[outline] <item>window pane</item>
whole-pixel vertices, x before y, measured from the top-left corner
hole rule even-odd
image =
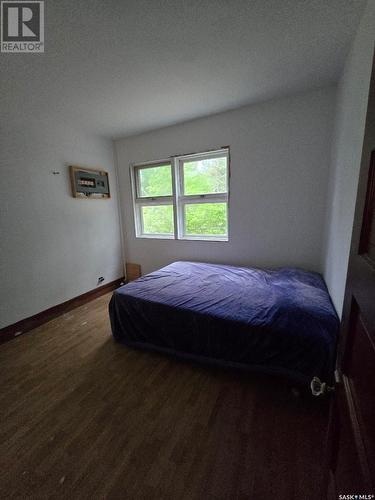
[[[185,204],[185,235],[188,236],[200,235],[213,236],[227,236],[227,203],[198,203],[196,204]]]
[[[227,157],[222,157],[220,158],[205,159],[194,161],[190,161],[183,164],[184,194],[187,195],[208,194],[215,193],[223,193],[227,192]]]
[[[168,164],[154,167],[143,168],[138,170],[139,182],[139,197],[146,197],[167,196],[172,195],[172,187],[171,166]]]
[[[143,224],[143,234],[159,234],[174,235],[173,205],[160,205],[158,206],[141,206],[141,213]]]

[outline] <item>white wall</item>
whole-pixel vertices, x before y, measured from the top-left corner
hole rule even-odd
[[[17,117],[18,111],[16,105],[13,113],[8,115],[3,127],[0,140],[0,166],[1,178],[0,189],[1,211],[0,226],[1,230],[0,253],[1,278],[0,295],[0,328],[8,325],[93,289],[97,286],[97,278],[104,275],[106,283],[122,276],[120,227],[116,193],[117,189],[111,141],[88,135],[81,130],[75,130],[74,123],[55,116],[48,121],[35,121],[31,115]],[[76,164],[102,168],[109,171],[112,200],[95,200],[75,199],[71,196],[68,164]],[[52,175],[53,170],[60,171],[61,175]]]
[[[374,46],[375,20],[375,0],[370,0],[365,11],[356,36],[347,59],[339,87],[338,95],[334,145],[332,155],[332,162],[329,186],[329,197],[323,259],[324,276],[337,311],[341,315],[345,288],[352,230],[363,144],[368,96]]]
[[[242,108],[120,140],[115,142],[125,237],[125,252],[127,260],[141,264],[144,274],[178,259],[184,259],[258,266],[274,266],[293,265],[321,271],[322,231],[325,218],[327,185],[336,89],[331,87],[316,91]],[[129,163],[155,160],[177,154],[203,151],[229,144],[231,151],[231,168],[229,224],[230,242],[209,242],[135,239],[129,170]]]

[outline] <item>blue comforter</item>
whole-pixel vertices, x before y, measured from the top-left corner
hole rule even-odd
[[[131,346],[158,350],[198,360],[209,360],[228,366],[244,367],[284,375],[304,384],[310,382],[313,375],[330,382],[333,374],[339,321],[322,278],[319,274],[292,268],[284,268],[273,270],[250,269],[230,266],[187,262],[176,262],[115,290],[110,303],[110,316],[113,335],[119,341]]]

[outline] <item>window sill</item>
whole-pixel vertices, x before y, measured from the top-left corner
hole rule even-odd
[[[206,242],[228,242],[230,238],[226,237],[222,237],[196,236],[184,236],[179,238],[179,240],[199,241]]]
[[[176,238],[172,235],[173,236],[159,235],[138,235],[137,234],[136,239],[152,239],[165,240],[186,241],[209,242],[229,242],[229,238],[227,237],[204,237],[186,236],[178,238]]]
[[[176,238],[172,235],[156,235],[158,234],[152,235],[147,234],[143,234],[141,235],[136,235],[136,238],[139,239],[158,239],[169,240],[173,240]]]

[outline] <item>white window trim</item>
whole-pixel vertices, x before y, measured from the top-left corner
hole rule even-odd
[[[135,233],[136,238],[155,239],[168,239],[202,241],[229,242],[229,194],[230,172],[230,157],[229,146],[215,150],[201,153],[174,156],[167,159],[134,164],[130,165],[130,177],[132,189]],[[227,159],[227,191],[224,193],[220,193],[197,195],[185,195],[183,192],[183,163],[199,158],[210,159],[225,156]],[[215,203],[225,203],[227,207],[227,233],[225,236],[210,235],[184,235],[184,208],[186,204]],[[139,197],[140,188],[138,171],[145,168],[161,166],[168,164],[171,166],[172,186],[172,195],[165,196],[145,197]],[[154,205],[172,205],[174,216],[174,234],[148,234],[143,232],[141,210],[143,206],[151,206]]]

